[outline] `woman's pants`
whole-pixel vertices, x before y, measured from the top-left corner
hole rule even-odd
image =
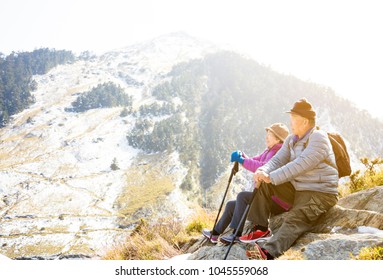
[[[237,196],[236,200],[232,200],[227,202],[225,209],[222,215],[214,228],[218,233],[222,234],[229,225],[233,229],[237,229],[247,205],[251,203],[251,199],[253,195],[253,192],[243,191],[245,192],[240,192]],[[243,222],[241,226],[238,231],[238,236],[242,235],[243,228],[245,223]]]

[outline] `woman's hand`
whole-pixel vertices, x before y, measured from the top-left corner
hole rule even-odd
[[[243,164],[244,160],[243,155],[242,157],[242,152],[240,151],[234,151],[233,153],[232,151],[231,158],[231,162],[238,162],[242,164]]]

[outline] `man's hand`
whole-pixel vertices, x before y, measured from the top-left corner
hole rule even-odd
[[[254,177],[253,177],[255,182],[260,182],[271,183],[271,182],[270,178],[268,174],[262,171],[257,171],[254,173]]]

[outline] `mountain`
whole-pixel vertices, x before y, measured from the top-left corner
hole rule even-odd
[[[153,222],[163,216],[172,216],[177,219],[186,219],[198,206],[213,206],[221,199],[222,187],[226,186],[227,174],[230,168],[229,155],[233,149],[240,149],[253,156],[264,150],[265,127],[274,122],[289,122],[286,112],[298,98],[305,97],[315,105],[319,116],[318,123],[322,128],[339,131],[347,139],[350,152],[355,163],[360,156],[376,156],[383,153],[383,145],[375,140],[383,137],[382,123],[335,94],[330,88],[281,74],[243,55],[222,49],[210,43],[201,41],[182,33],[174,33],[122,49],[109,52],[99,56],[87,54],[68,64],[56,66],[47,73],[32,76],[37,88],[32,93],[35,102],[27,109],[12,116],[8,124],[0,132],[0,245],[0,253],[12,258],[98,258],[107,249],[124,239],[141,217]],[[231,195],[249,181],[250,173],[240,172],[234,180]]]

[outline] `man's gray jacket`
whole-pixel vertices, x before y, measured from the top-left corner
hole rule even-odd
[[[258,170],[268,173],[272,184],[277,185],[290,181],[297,191],[315,191],[334,194],[338,194],[337,188],[339,179],[335,161],[335,156],[333,152],[331,144],[326,132],[315,128],[294,144],[294,135],[290,135],[286,138],[282,147],[272,159]]]

